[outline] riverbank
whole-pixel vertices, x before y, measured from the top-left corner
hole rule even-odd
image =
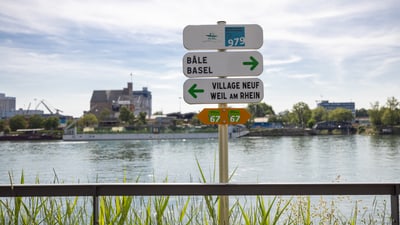
[[[39,129],[20,129],[15,132],[4,134],[4,132],[0,132],[0,141],[32,141],[39,140],[37,141],[50,140],[61,140],[62,138],[62,132],[60,131],[47,131],[41,128],[37,128]]]
[[[303,129],[301,128],[278,128],[274,129],[260,128],[250,129],[248,136],[252,137],[269,136],[299,136],[322,135],[347,135],[351,134],[374,135],[400,135],[400,127],[383,128],[377,129],[370,127],[358,126],[348,130],[344,129],[343,130],[335,129],[330,131],[326,130]]]
[[[269,129],[261,128],[258,128],[254,129],[250,129],[250,131],[248,135],[246,135],[251,137],[268,136],[304,136],[315,135],[315,133],[314,131],[310,129],[294,128],[289,128]]]

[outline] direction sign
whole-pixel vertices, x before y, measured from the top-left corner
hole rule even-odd
[[[219,78],[217,79],[189,79],[184,82],[183,90],[183,94],[185,102],[191,104],[235,103],[255,103],[259,102],[263,99],[264,91],[263,83],[260,79],[256,78]]]
[[[241,51],[237,52],[191,52],[184,55],[183,60],[183,73],[188,77],[194,78],[199,77],[206,77],[229,76],[256,76],[261,74],[263,70],[263,57],[259,52],[255,51]]]
[[[242,124],[246,123],[251,116],[249,112],[245,109],[241,108],[204,108],[197,116],[198,118],[202,123],[211,125],[222,124]]]
[[[183,31],[183,43],[185,48],[189,50],[197,50],[206,49],[210,50],[221,49],[258,49],[262,47],[263,41],[263,31],[261,26],[255,24],[239,25],[230,25],[220,24],[218,25],[190,25],[185,27]]]

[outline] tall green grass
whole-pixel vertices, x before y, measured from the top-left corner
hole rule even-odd
[[[363,224],[390,224],[390,218],[387,214],[386,204],[385,200],[382,205],[375,199],[371,209],[359,208],[359,201],[355,202],[352,211],[346,215],[340,211],[337,205],[339,201],[345,201],[342,197],[327,201],[323,198],[314,200],[307,196],[290,198],[277,196],[273,197],[263,196],[246,197],[242,196],[231,196],[232,202],[230,209],[230,224],[257,225],[296,224],[346,224],[350,225]],[[167,224],[190,225],[188,224],[214,225],[218,224],[219,196],[102,196],[99,200],[99,225],[114,224],[156,225]],[[34,224],[55,225],[81,225],[92,224],[92,197],[14,197],[14,198],[0,198],[0,225],[30,225]],[[208,182],[204,173],[199,163],[200,182]],[[24,184],[25,180],[23,172],[18,183]],[[10,183],[14,185],[13,176],[10,173]],[[211,175],[211,181],[216,178]],[[139,182],[138,178],[132,182]],[[35,183],[39,183],[38,177]],[[125,178],[122,182],[128,182]]]

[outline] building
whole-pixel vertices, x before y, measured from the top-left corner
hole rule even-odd
[[[7,118],[11,117],[15,115],[16,107],[16,98],[14,97],[7,97],[4,93],[0,93],[0,119]]]
[[[254,118],[254,122],[252,123],[251,128],[264,128],[275,129],[279,129],[283,128],[283,126],[282,122],[269,122],[269,118],[265,117],[261,117],[257,118]]]
[[[138,115],[139,115],[140,112],[144,112],[146,113],[148,117],[150,117],[152,113],[152,97],[151,92],[149,92],[147,87],[143,87],[142,90],[134,90],[133,93],[134,114],[135,116]]]
[[[149,118],[152,112],[152,96],[150,91],[144,86],[142,90],[134,91],[132,89],[132,83],[128,81],[127,87],[120,90],[97,90],[93,91],[92,96],[90,102],[90,112],[94,114],[99,118],[101,118],[104,112],[109,113],[110,119],[116,119],[119,115],[119,111],[121,107],[126,107],[133,112],[136,117],[140,112],[145,112]]]
[[[330,102],[327,100],[323,100],[318,103],[317,102],[317,107],[322,107],[329,111],[333,110],[337,108],[342,108],[350,110],[352,112],[354,119],[355,117],[356,111],[355,107],[355,103],[353,102]]]

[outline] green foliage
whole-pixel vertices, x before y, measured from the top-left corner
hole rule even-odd
[[[288,124],[292,123],[292,119],[293,121],[292,117],[293,117],[292,113],[289,112],[289,110],[284,110],[286,111],[281,112],[279,115],[280,118],[282,123]]]
[[[161,111],[157,111],[152,114],[154,115],[163,115],[163,112]]]
[[[322,107],[318,107],[312,110],[312,116],[311,116],[313,120],[317,123],[320,122],[329,120],[328,119],[328,111],[324,108]]]
[[[374,102],[376,103],[371,104],[371,108],[368,112],[371,124],[375,126],[379,126],[382,125],[382,120],[381,120],[383,112],[379,105],[379,102]]]
[[[400,112],[399,107],[400,103],[399,102],[396,98],[392,97],[391,97],[389,98],[388,98],[386,103],[386,107],[387,108],[383,109],[383,114],[381,119],[383,124],[389,126],[391,126],[396,125],[400,123]]]
[[[383,125],[390,126],[397,125],[399,120],[399,116],[400,116],[398,112],[389,108],[386,108],[381,111],[383,111],[381,119]]]
[[[363,108],[359,109],[356,109],[356,117],[367,117],[369,116],[368,111],[367,109]]]
[[[9,125],[12,131],[16,131],[18,129],[24,129],[28,127],[28,123],[24,116],[22,115],[15,115],[14,117],[10,118],[9,123]]]
[[[400,124],[400,111],[399,107],[400,105],[399,101],[395,98],[393,97],[389,97],[391,98],[388,98],[385,106],[384,107],[380,107],[379,102],[375,102],[374,104],[371,104],[371,108],[368,112],[371,123],[373,125],[376,127],[385,126],[392,126]]]
[[[88,113],[86,114],[79,119],[78,124],[82,127],[92,127],[98,125],[98,120],[96,116],[92,113]]]
[[[310,128],[311,128],[317,123],[315,119],[312,118],[308,120],[307,123],[307,127]]]
[[[44,126],[46,130],[52,130],[57,129],[60,123],[59,118],[55,116],[53,116],[46,118],[44,121]]]
[[[382,203],[383,208],[378,206],[378,201],[374,200],[372,210],[363,207],[366,213],[362,213],[357,200],[352,211],[348,217],[338,210],[337,205],[344,197],[328,202],[321,197],[319,201],[313,201],[309,196],[297,197],[298,199],[278,197],[257,196],[237,198],[230,210],[230,224],[261,225],[292,224],[333,224],[366,224],[370,225],[385,224],[389,221],[391,216],[387,214],[386,201]],[[171,201],[171,196],[100,196],[99,224],[104,225],[108,224],[147,225],[176,224],[180,225],[199,224],[218,224],[218,207],[219,197],[208,196],[200,197],[176,197]],[[92,205],[91,197],[16,197],[12,198],[0,198],[0,224],[4,225],[35,224],[52,225],[56,224],[63,225],[81,225],[92,224],[93,211],[89,209]],[[207,181],[204,172],[200,167],[201,181]],[[19,183],[26,183],[23,171]],[[13,175],[9,172],[11,186],[14,186]],[[53,180],[58,181],[58,176]],[[35,183],[39,183],[38,177]],[[216,178],[213,174],[212,180]]]
[[[6,127],[6,123],[5,120],[1,120],[0,118],[0,132],[4,131],[5,127]]]
[[[269,105],[265,103],[249,103],[247,107],[248,111],[249,111],[253,118],[256,117],[264,117],[267,115],[275,115],[275,113],[272,107],[272,106]]]
[[[42,116],[38,115],[33,115],[29,117],[28,122],[28,127],[33,129],[36,128],[43,128],[44,122],[44,118],[43,120]]]
[[[309,107],[306,103],[302,102],[297,102],[299,103],[294,104],[292,109],[293,117],[293,122],[294,122],[298,125],[304,128],[305,127],[307,122],[311,117],[311,111]]]
[[[135,117],[133,113],[134,112],[132,112],[125,106],[124,106],[120,108],[120,111],[119,120],[125,123],[129,124],[133,124],[135,119]]]
[[[147,116],[146,112],[140,112],[138,116],[138,117],[137,121],[139,125],[143,125],[147,124],[146,117]]]
[[[345,122],[349,122],[353,120],[353,115],[351,111],[347,109],[343,108],[337,108],[329,112],[329,113],[328,119],[331,121]]]
[[[111,115],[111,110],[107,108],[106,108],[102,109],[102,110],[100,114],[99,119],[102,121],[109,119]]]

